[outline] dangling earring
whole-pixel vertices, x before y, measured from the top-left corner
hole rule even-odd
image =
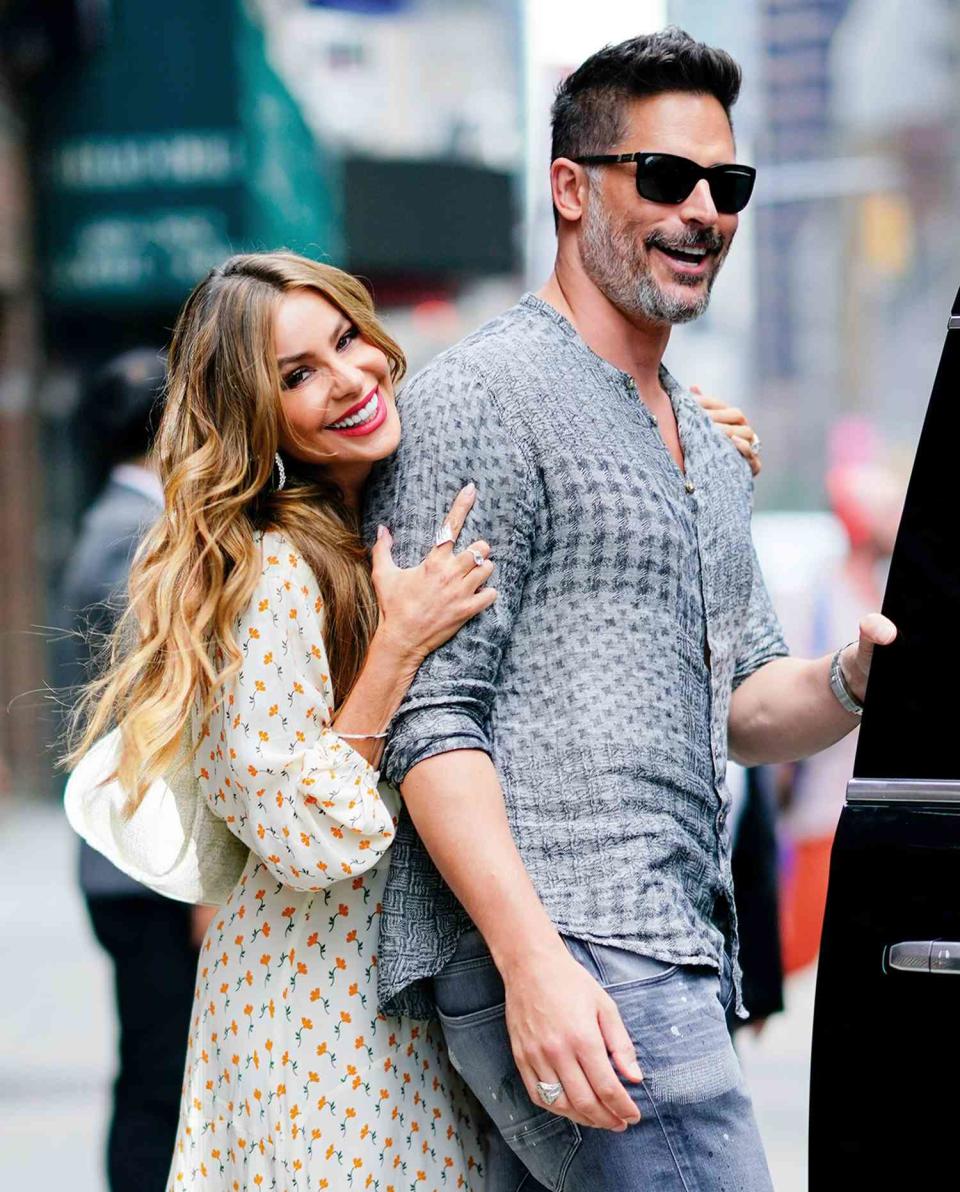
[[[278,481],[273,490],[278,492],[284,489],[286,482],[286,477],[285,468],[279,453],[275,453],[275,465],[278,475]]]

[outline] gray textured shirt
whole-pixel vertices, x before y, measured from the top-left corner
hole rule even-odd
[[[677,468],[631,378],[592,352],[564,317],[529,293],[518,304],[433,361],[408,384],[400,403],[404,434],[399,451],[375,476],[368,498],[368,526],[384,521],[396,538],[395,559],[405,567],[420,561],[458,488],[473,479],[480,493],[459,545],[484,537],[492,547],[499,600],[425,661],[395,721],[384,762],[385,776],[398,784],[415,764],[451,749],[480,749],[491,755],[501,780],[514,839],[539,896],[560,932],[675,963],[718,966],[726,942],[737,960],[726,789],[727,721],[732,689],[760,666],[787,652],[757,564],[750,533],[752,483],[748,465],[665,369],[660,376],[676,412],[687,474]],[[405,814],[394,846],[381,923],[379,979],[383,1007],[419,1016],[431,1014],[429,978],[446,964],[469,920],[438,874]]]

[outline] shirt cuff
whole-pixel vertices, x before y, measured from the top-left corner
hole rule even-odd
[[[454,713],[411,715],[397,725],[388,742],[381,765],[382,774],[387,781],[399,786],[414,766],[427,759],[448,752],[465,749],[478,750],[491,756],[491,745],[487,736],[477,723],[470,718]]]
[[[739,686],[755,672],[774,660],[789,656],[789,650],[782,641],[763,651],[738,660],[732,683],[732,690],[736,691]]]

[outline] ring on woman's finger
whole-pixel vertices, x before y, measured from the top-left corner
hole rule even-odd
[[[559,1082],[547,1082],[537,1081],[536,1088],[539,1096],[543,1103],[551,1107],[560,1097],[563,1093],[563,1085]]]
[[[755,432],[749,445],[749,449],[752,455],[759,456],[761,449],[761,441],[758,435]]]
[[[434,541],[434,546],[439,547],[448,543],[452,543],[456,540],[452,527],[449,521],[445,521],[436,534]]]
[[[484,557],[478,550],[470,550],[470,554],[473,560],[475,568],[481,566],[485,561]]]

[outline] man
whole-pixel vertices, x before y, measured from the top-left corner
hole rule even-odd
[[[559,231],[555,271],[545,286],[434,361],[411,382],[402,400],[404,443],[372,494],[371,519],[388,521],[405,564],[419,559],[456,487],[472,479],[480,492],[468,531],[491,544],[499,600],[424,664],[393,727],[384,769],[401,786],[407,811],[394,848],[378,958],[383,1005],[421,1015],[439,1010],[452,1057],[489,1117],[488,1187],[493,1190],[770,1189],[769,1174],[723,1014],[731,1000],[741,1009],[729,852],[727,746],[745,764],[803,755],[831,743],[854,727],[874,643],[892,639],[894,627],[878,616],[864,622],[860,639],[832,660],[789,660],[750,541],[751,482],[748,467],[661,363],[672,325],[702,314],[751,189],[752,171],[736,163],[730,116],[741,74],[730,57],[671,29],[597,53],[562,84],[553,109],[552,191]]]
[[[94,933],[113,963],[119,1034],[119,1061],[107,1147],[107,1167],[110,1192],[161,1192],[165,1188],[175,1139],[199,944],[213,910],[169,901],[139,885],[83,842],[80,857],[80,881]],[[114,359],[100,371],[85,395],[80,413],[88,440],[105,452],[112,467],[105,486],[85,516],[81,532],[68,561],[62,587],[62,601],[70,630],[59,643],[58,682],[68,695],[88,678],[91,659],[113,628],[122,606],[130,565],[140,537],[163,509],[161,484],[148,457],[152,426],[164,379],[163,358],[154,350],[136,349]]]

